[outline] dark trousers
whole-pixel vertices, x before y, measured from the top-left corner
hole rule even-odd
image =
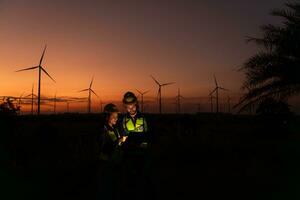
[[[114,163],[110,161],[101,161],[99,164],[98,180],[97,189],[97,199],[106,200],[113,200],[120,199],[120,189],[121,187],[119,183],[120,183],[120,174],[118,168],[118,166]]]
[[[151,166],[149,158],[149,153],[145,150],[140,150],[140,151],[132,149],[132,150],[124,152],[124,160],[122,166],[122,181],[123,189],[122,187],[123,192],[121,193],[132,199],[155,199],[156,193],[150,177],[150,170]]]

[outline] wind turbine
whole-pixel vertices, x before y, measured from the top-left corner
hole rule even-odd
[[[159,108],[159,112],[161,115],[162,111],[162,103],[161,99],[162,101],[161,96],[162,98],[161,91],[162,87],[174,84],[175,82],[166,83],[162,84],[156,80],[152,75],[151,77],[158,86],[158,92]]]
[[[144,95],[148,93],[150,90],[149,90],[142,92],[136,89],[137,91],[141,96],[141,110],[142,114],[144,111]]]
[[[95,77],[93,77],[89,86],[89,88],[81,90],[82,91],[78,91],[81,92],[88,91],[89,92],[88,95],[88,113],[91,113],[91,93],[92,93],[98,97],[99,99],[99,96],[93,91],[92,86],[94,78]]]
[[[218,114],[219,110],[219,90],[222,90],[227,91],[229,90],[219,86],[216,78],[214,74],[215,89],[209,94],[211,97],[212,99],[212,94],[215,93],[216,93],[216,111]]]
[[[21,108],[22,102],[22,98],[24,94],[24,92],[19,96],[18,100],[18,104],[17,109],[18,107],[19,114],[21,114]]]
[[[25,97],[25,98],[30,97],[31,97],[31,113],[33,116],[33,109],[34,101],[34,97],[38,97],[34,94],[34,85],[33,83],[32,88],[31,94],[30,94],[26,96]]]
[[[18,106],[21,106],[22,102],[22,98],[24,94],[24,92],[19,96],[18,101]]]
[[[181,98],[185,98],[180,94],[180,88],[178,88],[178,93],[176,97],[177,101],[177,107],[178,113],[181,113]]]
[[[209,95],[210,107],[212,113],[213,111],[213,99],[216,97],[214,97],[212,92],[210,92]]]
[[[37,113],[39,116],[40,112],[40,102],[41,98],[40,100],[41,94],[41,75],[42,71],[52,80],[55,82],[56,82],[48,73],[42,66],[42,63],[44,56],[47,46],[46,44],[45,47],[43,51],[42,55],[39,62],[39,65],[37,66],[32,67],[23,69],[16,71],[17,72],[25,71],[29,70],[38,69],[39,76],[38,81],[38,109]]]

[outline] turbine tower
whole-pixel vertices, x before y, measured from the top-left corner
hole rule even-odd
[[[37,98],[37,97],[34,93],[34,83],[32,86],[31,94],[30,94],[24,97],[26,98],[27,97],[31,97],[31,115],[33,115],[33,109],[34,101],[34,97]]]
[[[15,71],[18,72],[25,71],[29,70],[38,69],[38,75],[39,73],[38,82],[38,109],[37,114],[40,115],[40,105],[41,101],[40,103],[41,97],[40,99],[41,95],[41,75],[43,71],[49,78],[55,82],[55,81],[48,73],[44,68],[42,65],[43,60],[44,56],[47,46],[45,44],[45,47],[43,51],[42,55],[39,62],[39,65],[37,66],[32,67],[19,70]]]
[[[159,113],[162,114],[162,97],[161,93],[162,87],[174,84],[175,82],[166,83],[162,84],[158,81],[152,76],[151,77],[158,86],[158,93],[159,109]]]
[[[148,93],[150,90],[149,90],[142,92],[138,90],[137,91],[141,96],[141,111],[143,114],[144,110],[144,95]]]
[[[219,110],[219,90],[222,90],[227,91],[229,90],[219,86],[216,78],[214,74],[214,77],[215,87],[213,91],[209,94],[211,97],[211,99],[214,92],[216,95],[216,111],[218,114]]]
[[[177,101],[177,109],[178,113],[181,113],[181,99],[184,98],[180,93],[180,88],[178,88],[178,93],[176,97]]]
[[[99,98],[99,97],[94,91],[92,88],[92,84],[93,84],[94,77],[93,77],[89,86],[89,88],[78,91],[81,92],[88,91],[88,113],[91,113],[91,97],[92,93]]]

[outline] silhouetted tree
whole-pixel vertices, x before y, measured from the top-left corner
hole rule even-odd
[[[282,101],[278,101],[273,98],[267,98],[260,102],[256,111],[257,114],[268,115],[287,115],[291,114],[291,112],[288,104],[287,103]]]
[[[0,104],[0,113],[1,117],[3,115],[16,115],[18,112],[20,108],[21,107],[16,107],[12,102],[10,99],[11,98],[7,98],[4,102]]]
[[[300,91],[300,12],[300,2],[299,1],[285,3],[286,8],[284,9],[272,10],[271,15],[282,18],[283,20],[281,25],[275,25],[269,24],[261,27],[263,35],[261,38],[248,37],[247,41],[256,43],[260,48],[259,52],[247,60],[241,69],[241,70],[245,72],[246,77],[242,89],[248,89],[247,93],[242,98],[238,105],[242,110],[254,104],[258,104],[264,100],[271,97],[277,100],[285,101],[292,96],[299,95]]]

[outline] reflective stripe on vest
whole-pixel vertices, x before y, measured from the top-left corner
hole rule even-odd
[[[116,129],[115,131],[117,132],[112,131],[114,130],[109,130],[105,125],[105,129],[108,135],[114,143],[117,139],[118,141],[118,139],[120,136],[118,131]]]
[[[142,132],[146,131],[144,129],[144,118],[137,118],[135,125],[134,124],[131,118],[127,119],[129,118],[125,118],[126,127],[127,131],[132,132]]]
[[[118,139],[114,131],[108,131],[108,134],[112,141],[114,142]]]

